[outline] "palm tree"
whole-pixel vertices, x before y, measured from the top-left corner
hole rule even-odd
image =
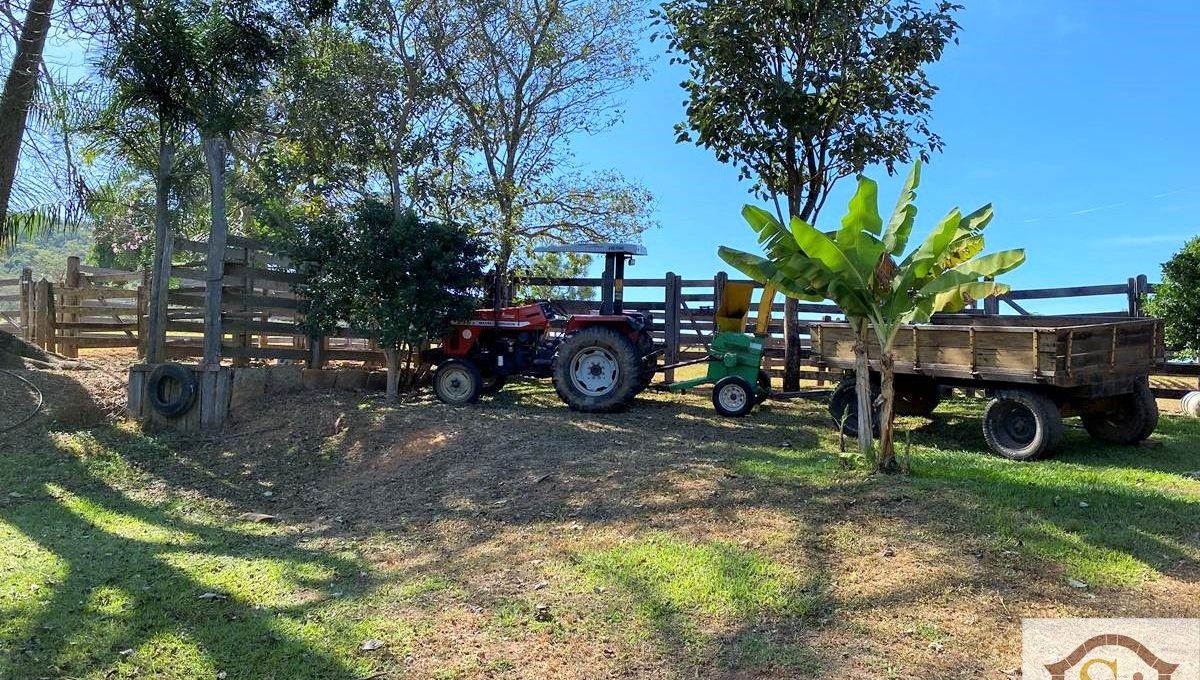
[[[914,201],[920,176],[920,162],[913,166],[885,230],[877,205],[877,183],[862,175],[837,233],[826,234],[794,216],[789,231],[768,212],[747,205],[743,212],[765,250],[767,258],[723,247],[718,251],[723,260],[756,281],[799,299],[834,301],[844,312],[854,330],[860,449],[880,471],[895,467],[893,436],[894,404],[894,343],[902,325],[927,322],[937,312],[962,310],[970,301],[1007,293],[1010,288],[991,279],[1018,267],[1025,259],[1023,250],[1010,250],[980,256],[985,244],[982,232],[994,216],[990,203],[965,216],[956,208],[939,221],[922,244],[898,261],[907,248],[917,211]],[[880,348],[881,395],[879,401],[880,451],[875,455],[872,438],[869,346],[872,330]]]
[[[54,0],[31,0],[25,16],[15,54],[0,99],[0,246],[13,242],[19,233],[32,233],[44,230],[53,223],[53,217],[34,211],[24,211],[16,215],[10,215],[9,210],[17,169],[30,111],[37,91],[45,41],[50,29]]]

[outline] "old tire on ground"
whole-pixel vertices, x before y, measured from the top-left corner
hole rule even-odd
[[[1155,398],[1148,385],[1140,384],[1134,392],[1106,399],[1107,407],[1101,411],[1085,412],[1080,415],[1085,429],[1092,438],[1104,442],[1126,445],[1136,444],[1148,438],[1157,426],[1159,418],[1159,412]]]
[[[1049,457],[1062,439],[1064,431],[1060,410],[1054,402],[1045,396],[1028,390],[1007,390],[999,392],[988,402],[983,415],[983,434],[988,446],[997,454],[1010,460],[1025,461]]]
[[[919,376],[900,375],[895,378],[895,411],[896,415],[930,417],[941,401],[941,390],[937,382],[931,379]]]
[[[560,398],[573,409],[585,412],[610,412],[619,409],[637,394],[643,384],[644,374],[642,362],[634,344],[625,336],[613,329],[594,325],[579,331],[566,338],[559,346],[555,356],[553,371],[553,383]]]
[[[766,401],[770,396],[772,389],[771,377],[768,371],[760,369],[757,375],[757,392],[755,396],[755,403],[760,404]]]
[[[433,384],[436,395],[441,401],[450,405],[459,406],[477,402],[482,388],[482,379],[476,366],[470,362],[458,359],[451,359],[440,364],[433,378]]]
[[[857,387],[855,379],[851,377],[842,381],[834,391],[830,399],[829,411],[833,419],[835,429],[840,429],[847,437],[858,437],[858,414]],[[871,421],[873,437],[879,437],[879,416],[877,408],[873,408]],[[876,396],[873,389],[872,399]]]
[[[721,415],[727,417],[741,417],[749,413],[756,403],[754,388],[744,379],[738,376],[726,376],[718,381],[713,387],[712,400],[715,410]]]
[[[178,363],[171,362],[157,365],[150,374],[146,383],[146,395],[152,407],[163,416],[170,418],[181,416],[191,410],[197,398],[197,382],[191,369]],[[167,397],[166,386],[171,383],[179,384],[178,393],[173,397]]]
[[[491,394],[499,391],[506,384],[508,375],[495,374],[482,379],[480,394]]]

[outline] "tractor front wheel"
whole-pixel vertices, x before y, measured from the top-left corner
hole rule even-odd
[[[478,368],[468,361],[457,359],[450,359],[439,365],[433,379],[434,392],[442,402],[456,406],[466,405],[477,401],[481,391],[482,381]]]
[[[553,381],[559,397],[573,409],[585,412],[611,412],[621,408],[641,389],[644,373],[641,359],[634,344],[625,336],[613,329],[594,325],[572,334],[561,343],[556,352],[553,369]]]

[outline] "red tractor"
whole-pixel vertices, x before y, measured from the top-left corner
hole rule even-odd
[[[477,310],[470,319],[456,323],[439,347],[426,352],[423,357],[437,367],[432,381],[438,398],[447,404],[460,405],[476,402],[480,394],[499,390],[510,376],[552,377],[558,396],[573,409],[588,412],[607,412],[620,409],[650,384],[656,371],[658,353],[652,339],[650,313],[623,310],[622,294],[625,262],[633,256],[647,254],[643,247],[630,244],[578,244],[538,248],[538,252],[570,252],[602,254],[606,257],[599,311],[586,314],[567,314],[548,302],[506,308]]]

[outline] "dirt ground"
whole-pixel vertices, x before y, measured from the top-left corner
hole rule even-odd
[[[973,505],[960,491],[924,488],[905,478],[837,471],[837,439],[829,433],[821,406],[806,402],[771,404],[750,419],[716,419],[705,396],[647,394],[628,412],[600,416],[571,413],[543,384],[519,383],[469,409],[449,408],[422,392],[394,406],[368,393],[309,393],[267,398],[253,416],[233,423],[219,437],[189,439],[167,434],[172,456],[138,462],[196,502],[216,503],[226,515],[266,511],[318,545],[363,556],[380,583],[426,578],[453,585],[417,599],[379,600],[394,616],[419,627],[400,664],[411,677],[496,677],[494,659],[526,678],[673,677],[840,677],[1017,678],[1022,616],[1200,616],[1200,570],[1186,558],[1135,586],[1081,589],[1066,584],[1060,568],[959,520]],[[715,606],[679,607],[690,595],[655,591],[666,584],[622,577],[641,557],[608,572],[606,565],[629,546],[725,546],[763,561],[805,608],[773,609],[755,597]],[[82,383],[79,401],[55,402],[47,410],[71,425],[103,418],[123,396],[118,373],[127,356],[97,362],[103,369],[35,379],[49,394],[61,378]],[[752,471],[776,463],[781,450],[813,451],[783,475],[757,476]],[[26,389],[0,377],[1,390]]]

